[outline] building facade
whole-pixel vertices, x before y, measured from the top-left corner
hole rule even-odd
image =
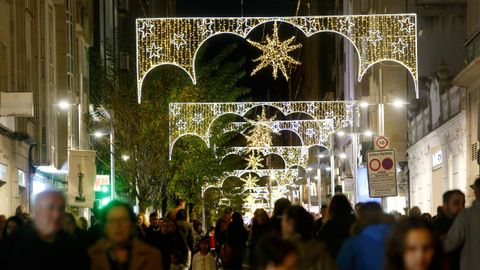
[[[67,156],[67,149],[86,149],[89,145],[83,122],[83,114],[88,111],[88,49],[92,44],[92,1],[84,0],[20,0],[16,1],[0,0],[0,59],[0,92],[27,92],[33,95],[31,103],[33,114],[28,117],[12,116],[0,118],[0,179],[0,214],[12,215],[18,205],[24,206],[27,210],[34,195],[42,190],[51,186],[66,188],[66,179],[62,172],[66,172]],[[64,111],[57,105],[61,100],[71,105]]]
[[[467,185],[473,183],[475,179],[479,177],[479,149],[480,131],[479,127],[480,121],[480,12],[478,12],[480,5],[480,0],[467,0],[467,18],[466,33],[464,41],[464,45],[466,50],[466,54],[463,68],[456,76],[453,80],[453,84],[466,88],[466,108],[468,159],[466,160],[467,172]],[[467,201],[472,201],[474,197],[473,191],[467,187]]]

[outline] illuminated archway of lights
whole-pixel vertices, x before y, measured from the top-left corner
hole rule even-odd
[[[224,115],[233,114],[244,117],[247,112],[256,107],[260,106],[265,107],[269,106],[277,109],[285,116],[296,113],[300,113],[313,118],[310,120],[284,121],[278,120],[272,121],[272,131],[285,130],[290,130],[298,134],[302,140],[303,146],[311,146],[315,145],[328,146],[328,136],[336,131],[349,126],[353,126],[354,119],[358,119],[359,113],[358,106],[356,101],[315,101],[295,102],[248,102],[226,103],[169,103],[169,155],[171,159],[174,143],[183,136],[191,135],[199,137],[210,147],[210,130],[212,125],[215,120]],[[232,125],[227,125],[226,130],[232,127]]]
[[[349,40],[355,48],[359,58],[359,67],[358,82],[369,68],[380,61],[394,61],[404,66],[412,75],[417,96],[418,98],[417,47],[417,25],[416,14],[393,14],[391,15],[362,15],[328,16],[278,17],[209,18],[149,18],[136,20],[137,85],[138,91],[138,102],[141,102],[141,88],[146,74],[155,67],[162,65],[176,65],[186,72],[196,85],[195,60],[198,50],[207,39],[213,36],[226,33],[234,34],[244,38],[254,29],[260,25],[270,22],[287,23],[299,29],[308,37],[321,32],[332,32],[340,34]]]

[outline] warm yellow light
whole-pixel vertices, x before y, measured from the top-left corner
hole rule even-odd
[[[155,67],[161,65],[175,65],[186,71],[196,85],[195,58],[199,49],[208,38],[224,33],[236,34],[244,39],[254,29],[269,22],[274,22],[274,26],[283,23],[289,24],[295,27],[308,37],[321,32],[332,32],[340,34],[349,40],[355,49],[359,58],[358,65],[358,81],[360,81],[368,69],[375,64],[382,61],[394,61],[403,65],[413,76],[416,92],[418,97],[417,50],[417,39],[416,14],[395,14],[391,15],[357,15],[335,16],[257,17],[222,18],[144,18],[136,20],[136,35],[138,100],[141,101],[141,87],[146,74]],[[300,64],[297,60],[288,57],[288,52],[299,48],[300,44],[292,45],[293,39],[288,39],[278,44],[272,44],[278,39],[273,35],[262,50],[264,54],[258,59],[260,63],[257,67],[255,72],[266,66],[272,66],[275,74],[279,70],[285,75],[284,64]],[[273,58],[280,61],[273,64]]]

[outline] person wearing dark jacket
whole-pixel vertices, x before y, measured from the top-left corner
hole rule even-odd
[[[82,250],[68,234],[62,230],[64,224],[65,212],[65,200],[62,193],[55,191],[45,191],[38,194],[34,201],[32,223],[23,227],[18,233],[14,234],[3,242],[0,251],[0,259],[3,269],[7,270],[14,269],[62,270],[66,269],[79,270],[88,269],[89,262],[86,252]]]
[[[435,230],[440,236],[445,237],[452,226],[454,221],[456,217],[465,207],[465,195],[462,191],[458,190],[451,190],[443,193],[443,206],[439,209],[438,214],[432,223]],[[461,248],[458,248],[453,251],[444,255],[444,263],[449,269],[454,270],[460,269],[460,258]]]
[[[328,213],[328,220],[318,233],[317,238],[325,242],[333,258],[336,258],[344,241],[350,236],[350,228],[355,221],[355,218],[351,204],[345,196],[340,194],[336,194],[332,199],[329,206]]]
[[[232,216],[232,221],[229,225],[226,232],[225,237],[225,242],[222,248],[221,253],[221,257],[224,269],[236,269],[234,270],[242,269],[243,259],[243,254],[245,250],[246,244],[248,237],[248,232],[245,228],[242,215],[236,211]]]

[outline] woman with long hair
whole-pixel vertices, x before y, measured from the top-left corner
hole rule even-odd
[[[346,196],[341,194],[336,194],[332,199],[329,205],[328,210],[328,220],[318,233],[317,238],[325,242],[329,250],[331,255],[336,258],[344,241],[350,236],[350,229],[352,225],[355,221],[355,217],[353,213],[353,209],[349,201]]]
[[[221,250],[221,258],[224,269],[242,269],[243,259],[243,253],[246,246],[246,242],[248,238],[248,232],[245,227],[242,215],[238,212],[234,212],[232,216],[232,221],[229,225],[227,229],[225,238],[225,242]]]
[[[386,244],[386,259],[385,270],[437,270],[442,269],[441,263],[442,251],[442,244],[440,239],[436,234],[431,224],[420,217],[413,217],[403,220],[394,227]]]

